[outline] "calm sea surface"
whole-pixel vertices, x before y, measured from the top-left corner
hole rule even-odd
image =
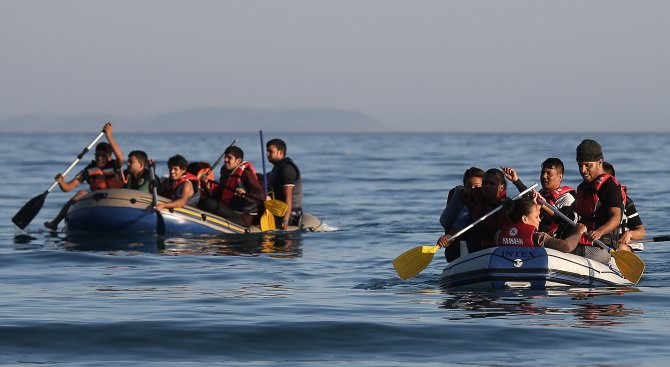
[[[65,232],[47,232],[42,226],[72,194],[54,190],[25,233],[16,229],[9,219],[31,198],[44,191],[98,133],[83,134],[0,135],[0,163],[2,178],[0,229],[0,365],[104,366],[108,365],[195,366],[298,366],[302,365],[393,366],[493,365],[500,366],[661,366],[670,358],[670,252],[669,243],[650,243],[640,255],[648,267],[636,289],[486,291],[442,290],[437,282],[445,261],[440,251],[426,270],[408,282],[398,279],[390,261],[410,247],[433,244],[441,231],[438,221],[449,188],[459,183],[463,171],[473,165],[485,168],[512,165],[527,185],[538,181],[540,163],[549,156],[561,157],[567,167],[564,183],[576,186],[579,178],[574,158],[575,146],[584,138],[595,138],[603,145],[606,159],[614,164],[619,180],[627,185],[650,235],[670,234],[667,214],[669,191],[670,135],[536,134],[267,134],[265,138],[283,137],[304,178],[304,210],[326,221],[330,232],[248,239],[200,237],[169,238],[162,250],[149,239],[119,238],[68,238]],[[159,162],[157,173],[165,175],[167,158],[178,152],[190,160],[214,161],[235,137],[257,170],[262,171],[260,142],[256,134],[166,135],[115,134],[125,154],[134,149],[143,149]]]

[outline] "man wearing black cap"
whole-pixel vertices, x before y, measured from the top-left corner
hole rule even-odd
[[[594,140],[584,139],[578,146],[576,150],[576,159],[583,181],[577,188],[576,204],[575,208],[580,217],[579,222],[583,223],[589,230],[582,238],[576,250],[577,254],[590,258],[603,263],[608,263],[610,256],[606,251],[597,246],[593,246],[592,241],[599,240],[610,246],[614,246],[616,242],[616,236],[615,231],[621,223],[624,204],[620,185],[613,176],[606,174],[603,167],[604,156],[600,144]]]

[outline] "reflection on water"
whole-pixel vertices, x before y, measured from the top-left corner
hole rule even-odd
[[[43,239],[34,236],[22,235],[15,236],[14,241],[18,247],[51,245],[56,248],[74,251],[119,251],[164,254],[174,256],[186,255],[193,256],[258,256],[263,255],[290,258],[302,256],[302,248],[303,240],[300,233],[277,234],[239,235],[185,235],[181,237],[159,238],[152,234],[143,235],[139,234],[126,235],[120,234],[109,235],[93,234],[82,234],[68,235],[64,233],[46,231]]]
[[[639,292],[636,288],[615,288],[611,289],[590,289],[540,290],[512,290],[497,292],[455,291],[444,291],[449,296],[438,306],[442,309],[459,311],[456,316],[450,316],[449,319],[460,319],[498,317],[505,318],[532,316],[532,324],[543,326],[595,327],[618,325],[626,323],[626,317],[643,314],[643,310],[626,308],[624,303],[611,302],[611,297],[623,296],[626,292]],[[599,297],[603,297],[603,301],[597,302]]]

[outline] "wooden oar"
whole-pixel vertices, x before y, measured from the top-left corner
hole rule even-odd
[[[269,208],[266,205],[266,210],[262,215],[260,219],[260,225],[262,231],[270,231],[276,229],[276,224],[275,219]],[[268,191],[267,186],[267,177],[265,161],[265,148],[264,143],[263,134],[262,130],[259,130],[260,143],[262,160],[263,176],[264,194],[266,198]],[[281,217],[285,214],[286,210],[285,208]]]
[[[12,219],[12,222],[21,229],[23,229],[31,222],[41,209],[44,203],[46,197],[58,184],[57,180],[44,192],[34,197],[19,210]],[[82,151],[67,169],[62,174],[62,176],[66,176],[76,165],[81,159],[104,135],[104,130],[86,147]]]
[[[155,163],[151,162],[149,166],[152,183],[152,206],[154,209],[158,202],[157,186],[158,184],[155,174]],[[159,210],[153,210],[156,212],[157,218],[156,232],[158,236],[162,236],[166,233],[164,218]]]
[[[625,278],[635,284],[640,280],[645,268],[645,263],[634,253],[630,251],[615,250],[602,243],[599,239],[593,242],[593,243],[608,251],[615,260],[617,267]],[[571,220],[561,212],[554,206],[550,204],[540,195],[538,195],[542,203],[549,208],[564,221],[576,228],[577,224]]]
[[[398,256],[392,263],[398,275],[402,279],[408,279],[416,275],[425,269],[432,260],[435,253],[440,247],[438,244],[433,246],[419,246],[411,249]],[[500,205],[461,230],[449,238],[449,243],[472,228],[500,210],[504,206]],[[511,199],[514,200],[518,199],[535,188],[538,184],[534,184]]]

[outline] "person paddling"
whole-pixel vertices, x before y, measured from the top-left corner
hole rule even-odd
[[[580,217],[579,222],[584,224],[588,229],[577,248],[575,253],[603,263],[609,263],[610,253],[598,246],[593,246],[593,241],[598,240],[611,247],[616,245],[616,231],[621,224],[624,205],[621,186],[615,178],[605,172],[603,167],[604,155],[601,146],[596,140],[585,139],[576,147],[576,159],[583,182],[578,186],[577,191],[575,207],[577,213]]]
[[[258,202],[264,195],[263,189],[259,181],[253,165],[249,162],[244,160],[244,153],[242,149],[236,146],[229,146],[224,153],[224,165],[221,169],[219,184],[212,192],[209,177],[205,176],[201,177],[201,184],[205,189],[206,197],[200,201],[199,208],[206,211],[231,220],[236,223],[245,226],[255,225],[258,214]]]
[[[65,176],[60,173],[55,177],[59,187],[64,192],[69,192],[75,189],[83,182],[88,182],[91,191],[112,188],[122,188],[125,182],[121,169],[123,165],[123,153],[113,137],[113,130],[111,122],[107,122],[103,128],[103,132],[109,143],[101,142],[96,145],[95,152],[95,159],[81,171],[69,182],[65,182]],[[44,222],[44,226],[55,231],[59,224],[65,217],[70,206],[88,193],[86,190],[80,190],[69,200],[65,204],[56,216],[50,221]]]
[[[451,262],[462,255],[459,245],[455,245],[449,242],[451,235],[462,229],[482,216],[502,204],[503,199],[507,198],[506,191],[507,186],[505,180],[504,173],[498,169],[493,168],[486,171],[483,178],[481,187],[472,188],[472,202],[465,206],[459,215],[459,219],[454,223],[449,232],[438,239],[437,244],[441,247],[446,247],[445,252],[446,261]],[[466,236],[466,242],[469,253],[495,246],[495,233],[501,228],[505,221],[504,212],[500,211],[493,216],[480,223],[475,230],[469,230]]]
[[[446,233],[449,233],[450,229],[457,219],[458,214],[464,206],[472,201],[472,188],[481,187],[484,174],[483,170],[477,167],[469,167],[464,173],[462,182],[463,184],[452,188],[448,193],[446,205],[440,217],[439,221]]]

